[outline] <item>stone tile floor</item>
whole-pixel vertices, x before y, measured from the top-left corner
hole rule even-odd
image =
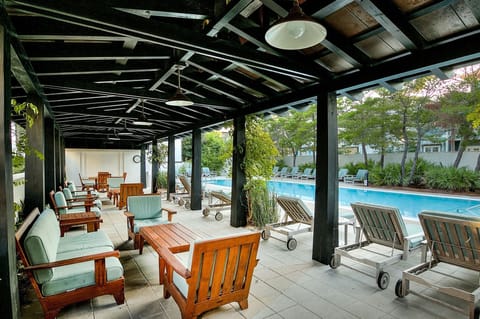
[[[295,236],[298,242],[297,248],[291,252],[287,250],[285,242],[271,238],[267,241],[261,240],[258,256],[260,261],[255,270],[250,293],[248,310],[241,310],[236,302],[205,313],[202,317],[206,319],[267,318],[366,318],[370,319],[383,318],[468,318],[445,307],[427,301],[411,294],[402,299],[396,297],[394,291],[396,281],[401,278],[401,271],[419,262],[419,253],[412,256],[406,261],[401,261],[387,269],[391,277],[390,286],[385,290],[381,290],[377,287],[375,279],[343,266],[333,270],[328,266],[312,260],[312,233],[303,233]],[[116,209],[108,200],[104,201],[102,230],[106,232],[120,251],[125,273],[125,303],[117,306],[112,296],[104,296],[66,307],[60,313],[59,318],[65,319],[150,318],[182,318],[173,298],[163,299],[163,288],[159,285],[158,262],[157,254],[147,244],[142,256],[134,249],[131,241],[127,241],[126,219],[122,211]],[[177,209],[178,213],[174,218],[174,222],[182,223],[204,237],[219,236],[253,230],[248,228],[234,228],[229,225],[229,212],[224,212],[224,220],[216,221],[213,215],[204,217],[200,211],[187,210],[169,202],[165,202],[165,206]],[[43,318],[42,310],[33,292],[29,292],[30,303],[22,305],[22,318]],[[447,267],[446,271],[459,273],[474,283],[478,283],[478,274]],[[354,238],[353,231],[350,227],[348,239],[350,243]],[[343,241],[343,227],[339,227],[339,240]],[[446,277],[437,275],[439,281]],[[73,231],[66,235],[74,235]]]

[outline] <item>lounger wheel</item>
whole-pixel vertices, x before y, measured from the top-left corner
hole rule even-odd
[[[182,206],[186,203],[185,202],[181,197],[178,201],[178,205],[181,206]]]
[[[390,274],[389,276],[388,272],[380,271],[380,272],[377,278],[377,284],[379,288],[383,290],[387,288],[389,284],[390,278]]]
[[[223,218],[223,214],[221,212],[217,212],[215,215],[215,219],[218,221],[221,221]]]
[[[289,238],[287,242],[287,246],[288,250],[293,250],[297,247],[297,243],[296,239],[292,238]]]
[[[265,229],[266,230],[262,230],[261,236],[263,240],[268,240],[270,236],[270,231]]]
[[[204,208],[202,212],[203,216],[209,216],[210,209],[208,208]]]
[[[395,287],[395,293],[397,297],[402,298],[405,296],[404,290],[403,287],[402,281],[401,279],[397,281]]]
[[[474,309],[474,317],[472,318],[476,319],[480,319],[480,307],[476,306]]]
[[[332,269],[335,269],[339,267],[340,266],[340,262],[339,258],[336,257],[335,254],[333,255],[332,256],[330,260],[329,265]]]
[[[186,209],[190,209],[191,208],[190,203],[191,202],[187,200],[185,203],[185,207]]]

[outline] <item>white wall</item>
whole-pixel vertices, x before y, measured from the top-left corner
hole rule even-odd
[[[420,153],[418,156],[428,161],[446,166],[451,166],[455,160],[457,153],[455,152],[433,152],[429,153]],[[465,167],[474,170],[476,165],[479,152],[464,152],[459,167]],[[352,163],[363,163],[363,154],[355,154],[353,155],[339,155],[338,157],[339,167],[343,167],[345,164]],[[401,153],[387,153],[385,156],[385,164],[394,163],[400,163],[402,155]],[[312,163],[312,156],[297,156],[296,161],[296,167],[306,163]],[[378,162],[380,158],[380,154],[368,154],[367,158],[376,162]],[[284,159],[286,165],[293,166],[293,156],[285,156]],[[409,153],[407,156],[407,160],[413,158],[414,153]]]
[[[126,182],[140,182],[140,163],[133,162],[133,157],[140,154],[140,150],[100,150],[78,149],[66,149],[66,174],[67,180],[73,180],[76,185],[80,185],[79,172],[83,178],[92,177],[97,176],[98,171],[108,171],[114,176],[121,176],[123,172],[127,172]],[[147,171],[147,187],[150,187],[151,173],[151,164],[147,163],[146,167]]]

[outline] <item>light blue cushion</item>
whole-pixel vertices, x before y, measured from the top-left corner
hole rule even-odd
[[[24,240],[24,246],[25,252],[30,263],[33,265],[56,261],[57,249],[60,237],[60,231],[58,222],[54,211],[50,209],[45,209],[36,220],[29,231]],[[34,272],[37,283],[41,284],[49,280],[53,275],[52,270],[47,269],[45,270],[38,270]]]
[[[162,210],[161,195],[141,195],[139,196],[128,196],[127,201],[127,210],[135,215],[135,220],[149,219],[162,218]]]
[[[60,237],[58,245],[57,254],[63,253],[71,251],[81,250],[100,247],[104,247],[105,251],[112,250],[115,248],[112,242],[105,232],[101,230],[96,230],[98,231],[85,233],[70,236]]]
[[[159,218],[145,219],[137,220],[135,217],[134,222],[134,232],[137,233],[138,233],[141,227],[147,226],[151,226],[168,223],[168,220],[167,220],[163,218]]]
[[[182,295],[186,298],[188,294],[188,285],[186,279],[181,276],[177,273],[173,271],[173,282],[177,288],[178,288]],[[194,241],[190,243],[190,245],[187,262],[185,262],[181,259],[178,259],[186,268],[190,270],[191,268],[193,253],[194,252],[195,244],[204,241],[208,239],[200,239]]]
[[[60,293],[77,289],[83,287],[95,285],[94,268],[94,262],[92,261],[77,264],[54,268],[54,274],[50,281],[47,282],[42,285],[42,294],[45,296],[54,295]],[[107,281],[111,281],[123,277],[123,268],[118,258],[110,257],[106,259]],[[104,252],[106,250],[98,249],[97,253]],[[94,253],[94,250],[90,250],[89,253]]]
[[[124,183],[124,178],[122,177],[109,177],[111,178],[107,178],[107,183],[109,186],[109,188],[120,188],[120,184]]]
[[[64,196],[67,201],[73,200],[74,198],[70,189],[68,188],[64,188],[63,190]],[[93,202],[97,208],[98,207],[101,211],[102,207],[102,201],[99,199],[95,199]],[[84,197],[88,196],[87,195],[86,193]],[[81,195],[80,197],[82,197]]]

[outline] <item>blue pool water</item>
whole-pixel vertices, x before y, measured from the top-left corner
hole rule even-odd
[[[460,212],[466,214],[480,216],[480,207],[475,207],[480,205],[480,198],[478,199],[467,197],[456,197],[445,195],[436,195],[412,193],[403,193],[399,192],[378,190],[366,188],[359,188],[339,187],[339,207],[345,206],[349,207],[350,203],[358,201],[368,203],[398,207],[404,217],[411,218],[417,218],[418,213],[424,210],[431,210],[447,212]],[[298,197],[303,200],[314,201],[315,185],[281,181],[268,181],[268,188],[279,195]],[[231,187],[231,180],[222,179],[209,181],[208,183],[217,185]]]

